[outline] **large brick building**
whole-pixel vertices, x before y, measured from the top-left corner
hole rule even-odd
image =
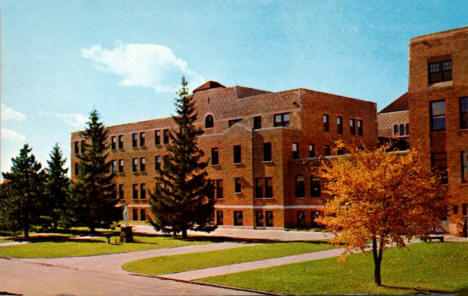
[[[319,158],[329,155],[335,140],[342,139],[346,142],[373,147],[377,144],[377,120],[375,103],[305,89],[271,92],[238,86],[225,87],[218,83],[210,81],[194,90],[193,94],[198,114],[197,124],[206,132],[197,140],[210,164],[208,168],[209,178],[214,181],[216,201],[214,219],[217,224],[226,227],[266,228],[313,227],[313,218],[325,202],[320,189],[320,180],[311,174],[310,164]],[[111,146],[110,157],[112,161],[121,202],[129,205],[131,220],[145,220],[149,214],[148,191],[154,191],[156,171],[164,166],[165,146],[168,142],[170,129],[175,127],[172,118],[158,119],[107,127]],[[76,131],[71,137],[72,153],[72,179],[76,180],[77,155],[80,151],[81,135]]]

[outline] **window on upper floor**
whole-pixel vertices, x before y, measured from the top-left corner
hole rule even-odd
[[[140,135],[140,146],[145,146],[145,132],[141,132]]]
[[[452,79],[452,60],[446,60],[440,62],[428,63],[428,78],[429,84],[431,84],[444,81],[451,81]]]
[[[135,148],[137,147],[138,141],[138,134],[134,133],[132,135],[132,147]]]
[[[260,177],[255,179],[255,197],[258,198],[263,198],[263,178]]]
[[[215,188],[216,198],[219,199],[223,199],[223,180],[221,179],[217,179],[219,180],[215,180]]]
[[[343,134],[343,120],[341,116],[338,116],[337,119],[337,133],[341,134],[342,132]]]
[[[359,120],[357,121],[358,125],[358,135],[361,136],[363,135],[363,124],[362,120]]]
[[[140,158],[140,171],[143,172],[146,170],[146,158],[142,157],[144,158]]]
[[[133,158],[132,163],[132,172],[137,172],[138,170],[138,158]]]
[[[447,169],[447,153],[445,152],[442,152],[438,153],[431,153],[431,166],[433,171],[439,174],[441,183],[443,184],[447,184],[448,182]]]
[[[159,130],[155,130],[155,145],[160,145],[161,141],[161,131]]]
[[[146,198],[146,184],[140,184],[140,199],[145,200]]]
[[[325,114],[323,116],[323,130],[325,131],[329,131],[329,115]]]
[[[355,135],[355,119],[350,119],[350,133],[351,135]]]
[[[214,126],[214,120],[212,115],[207,115],[205,118],[205,128],[213,128]]]
[[[262,127],[262,117],[260,116],[256,116],[258,117],[254,117],[254,124],[253,129],[261,129]]]
[[[299,157],[299,144],[295,142],[293,143],[292,144],[292,158],[294,159],[298,159]]]
[[[461,177],[462,183],[467,183],[468,179],[468,152],[466,151],[462,151],[461,154],[461,173],[462,179]]]
[[[399,126],[398,124],[394,124],[393,131],[394,136],[398,136],[399,134]]]
[[[438,131],[445,130],[446,126],[445,109],[445,101],[443,100],[439,100],[441,101],[436,101],[430,102],[430,117],[431,131]]]
[[[400,124],[399,127],[399,134],[400,136],[404,136],[405,135],[405,131],[404,124]]]
[[[289,113],[282,113],[280,114],[275,114],[274,117],[274,127],[289,127],[290,117]]]
[[[409,136],[410,127],[408,122],[407,124],[406,122],[405,127],[405,131],[407,136]]]
[[[219,151],[217,147],[215,147],[211,149],[211,165],[218,165],[219,163]]]
[[[463,129],[467,129],[468,127],[468,97],[462,97],[464,98],[460,98],[459,103],[460,121],[460,128]]]
[[[309,157],[315,157],[315,153],[314,144],[309,144]]]
[[[118,193],[119,199],[124,199],[124,186],[123,184],[119,184],[118,187]]]
[[[161,156],[155,156],[155,171],[159,171],[161,168]]]
[[[231,119],[233,120],[229,120],[228,123],[228,127],[230,127],[239,122],[242,122],[242,119]]]
[[[163,164],[164,162],[163,166],[165,170],[168,168],[169,164],[168,157],[170,156],[166,155],[164,156],[163,157]]]
[[[116,136],[112,136],[111,139],[111,149],[114,150],[117,148],[117,140]]]
[[[297,198],[301,198],[305,197],[305,189],[304,176],[301,175],[297,175],[295,179],[295,197]]]
[[[79,174],[79,163],[75,163],[74,167],[74,171],[76,178]]]
[[[132,187],[132,199],[136,200],[137,198],[138,200],[138,184],[133,184]]]
[[[123,135],[119,135],[118,140],[118,147],[119,149],[123,149],[124,143],[123,144],[124,140],[124,136]]]
[[[272,161],[272,154],[271,147],[271,143],[267,142],[269,143],[263,143],[263,161]]]
[[[317,176],[312,176],[310,182],[310,196],[314,198],[320,197],[321,195],[321,191],[320,178],[316,177]]]
[[[111,171],[112,173],[116,173],[117,166],[117,162],[116,160],[112,160]]]
[[[119,169],[118,167],[119,173],[123,173],[124,167],[124,161],[125,160],[121,159],[119,161]]]
[[[234,193],[238,194],[241,193],[242,188],[241,183],[241,178],[239,177],[235,177],[234,180]]]
[[[74,153],[77,154],[79,153],[79,143],[80,142],[76,141],[74,143]]]
[[[170,130],[167,129],[163,130],[163,142],[164,144],[168,144],[169,142],[170,137],[169,132],[169,131]]]
[[[236,164],[241,163],[241,147],[240,145],[236,145],[234,146],[233,147],[233,162]]]
[[[272,198],[273,196],[273,188],[272,177],[266,177],[265,180],[265,197],[268,198]]]

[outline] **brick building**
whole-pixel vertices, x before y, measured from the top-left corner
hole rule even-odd
[[[271,92],[239,86],[226,87],[216,82],[210,81],[195,89],[193,94],[198,114],[197,125],[203,128],[205,132],[197,141],[209,160],[208,175],[214,182],[217,201],[215,207],[215,222],[222,227],[266,228],[281,229],[287,227],[313,227],[313,218],[324,203],[324,197],[320,189],[320,180],[311,174],[310,164],[320,158],[329,155],[335,140],[342,139],[346,142],[373,147],[377,144],[377,120],[375,103],[304,89],[296,89],[278,92]],[[165,146],[168,142],[168,134],[175,124],[170,117],[107,127],[111,147],[110,156],[116,176],[116,183],[122,203],[129,204],[131,220],[146,220],[149,213],[148,191],[154,191],[156,171],[164,166]],[[71,137],[72,153],[72,179],[76,181],[77,167],[81,138],[79,132],[74,132]]]

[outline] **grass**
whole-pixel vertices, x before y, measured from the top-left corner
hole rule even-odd
[[[200,279],[198,281],[286,294],[406,294],[453,293],[463,290],[462,294],[468,295],[468,243],[446,243],[424,243],[412,244],[406,249],[400,249],[394,248],[386,250],[383,255],[382,270],[382,288],[375,285],[373,279],[373,259],[371,255],[355,254],[348,257],[348,261],[340,263],[336,258],[331,258],[256,270]]]
[[[105,237],[99,237],[87,239],[71,240],[69,235],[57,234],[48,234],[50,235],[32,236],[31,239],[32,243],[12,246],[0,246],[0,256],[6,257],[25,258],[46,258],[63,257],[86,256],[108,254],[121,253],[154,249],[179,247],[188,245],[205,244],[212,242],[208,240],[203,240],[189,239],[185,240],[179,239],[174,239],[170,237],[152,236],[134,236],[135,242],[131,243],[120,244],[114,242],[118,241],[118,237],[115,236],[111,238],[112,244],[107,244]]]
[[[128,271],[145,274],[156,275],[172,273],[206,268],[252,261],[286,256],[329,249],[333,247],[324,242],[292,242],[290,243],[273,243],[258,245],[242,247],[231,249],[213,251],[169,256],[156,257],[138,260],[124,264],[122,268]]]

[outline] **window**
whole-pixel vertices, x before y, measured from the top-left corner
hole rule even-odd
[[[234,186],[235,188],[234,192],[237,194],[241,193],[241,178],[237,177],[235,177],[234,180]]]
[[[439,100],[441,101],[436,101],[430,102],[431,126],[431,131],[434,131],[445,130],[446,126],[445,117],[445,101],[443,100]]]
[[[398,136],[399,134],[399,128],[398,124],[395,124],[393,128],[393,132],[394,136]]]
[[[350,119],[350,133],[351,135],[355,135],[355,119]]]
[[[77,154],[79,153],[79,143],[80,142],[76,141],[74,143],[74,153]]]
[[[140,171],[143,172],[146,170],[146,158],[140,158]]]
[[[271,147],[271,143],[264,143],[263,146],[263,161],[272,161],[272,154]]]
[[[252,128],[257,129],[261,129],[262,127],[262,117],[260,116],[256,116],[258,117],[254,117],[254,127]]]
[[[132,172],[137,172],[138,168],[138,158],[133,158],[132,165]]]
[[[243,225],[243,215],[242,211],[234,211],[234,225],[239,226],[239,225]]]
[[[79,175],[79,163],[75,163],[74,167],[75,171],[74,170],[75,176],[77,176]]]
[[[295,197],[297,198],[301,198],[305,197],[305,191],[304,178],[302,175],[298,175],[295,179]]]
[[[405,127],[406,135],[409,136],[409,123],[406,123]]]
[[[168,157],[168,155],[165,155],[164,157],[163,155],[164,169],[167,169],[169,164]]]
[[[124,160],[122,159],[120,159],[119,162],[119,173],[123,173],[124,164]]]
[[[456,214],[454,215],[458,214],[458,205],[454,205],[453,208],[453,214]]]
[[[120,199],[124,199],[124,186],[123,184],[119,184],[118,187],[119,200]]]
[[[116,149],[117,145],[117,140],[115,136],[112,136],[111,139],[111,149],[114,150]]]
[[[232,119],[234,120],[229,120],[228,122],[228,126],[230,127],[239,122],[242,122],[242,119]]]
[[[169,143],[169,131],[170,130],[166,129],[164,130],[163,131],[163,143],[165,144]]]
[[[442,184],[446,184],[448,183],[447,172],[447,156],[446,152],[441,152],[443,153],[432,153],[431,156],[431,164],[433,171],[438,172],[436,173],[440,174]]]
[[[137,147],[138,136],[135,132],[133,135],[132,133],[132,147],[135,148]]]
[[[264,222],[263,211],[256,211],[256,220],[255,225],[258,227],[262,227],[264,226]]]
[[[265,213],[266,215],[265,226],[270,227],[274,226],[273,225],[273,212],[271,211],[266,211]]]
[[[462,183],[466,183],[468,180],[468,153],[467,151],[463,151],[462,153],[461,151],[461,167]]]
[[[309,144],[309,157],[315,157],[315,153],[314,144]]]
[[[284,113],[280,114],[275,114],[274,117],[274,127],[288,127],[289,125],[290,117],[289,113]]]
[[[358,120],[358,135],[361,136],[363,135],[363,125],[362,120]]]
[[[400,136],[404,136],[405,135],[405,131],[404,124],[400,124],[399,127],[399,132]]]
[[[216,198],[219,199],[223,199],[223,180],[220,179],[215,181],[215,186]]]
[[[297,216],[297,227],[300,228],[304,228],[306,225],[305,216],[305,212],[303,211],[298,211],[296,212]]]
[[[318,177],[314,176],[311,177],[310,186],[310,195],[312,198],[316,198],[321,196],[321,189],[320,180]]]
[[[299,150],[298,143],[292,143],[292,158],[294,159],[298,159],[299,157]]]
[[[218,148],[212,148],[211,151],[211,164],[214,165],[218,165],[219,163],[219,155]]]
[[[463,216],[467,216],[468,210],[468,205],[467,203],[463,203],[465,204],[462,204],[462,212]]]
[[[136,200],[137,198],[138,200],[138,184],[133,184],[132,187],[132,199]]]
[[[273,190],[272,177],[266,177],[265,180],[265,197],[268,198],[272,198],[273,196]]]
[[[342,117],[338,116],[337,119],[337,133],[341,134],[342,132],[343,134],[343,128]]]
[[[233,162],[236,164],[241,163],[241,147],[240,145],[236,145],[234,146],[233,147]]]
[[[145,198],[146,200],[146,184],[140,184],[140,199],[144,200]]]
[[[315,210],[311,211],[311,227],[322,228],[322,226],[314,220],[317,219],[319,216],[319,211],[313,211]]]
[[[468,97],[463,97],[465,98],[460,98],[459,104],[460,114],[460,127],[461,129],[465,129],[468,128]]]
[[[123,143],[124,137],[123,135],[119,135],[118,140],[119,140],[118,143],[118,147],[119,149],[123,149]]]
[[[161,156],[155,156],[155,171],[159,171],[161,167]]]
[[[144,209],[140,209],[140,221],[146,221],[146,210]]]
[[[258,198],[262,198],[263,196],[263,178],[256,178],[255,181],[255,197]]]
[[[161,132],[160,130],[156,130],[155,133],[155,145],[160,145],[161,141]]]
[[[223,225],[223,211],[216,211],[217,219],[217,225]]]
[[[330,145],[324,145],[324,154],[325,156],[329,156],[330,154]]]
[[[325,131],[329,131],[329,116],[326,114],[324,114],[323,117],[323,130]]]
[[[140,135],[140,146],[145,146],[145,132],[141,132]]]
[[[85,147],[86,149],[85,145],[85,141],[83,139],[80,143],[80,149],[81,153],[84,153],[85,151]]]
[[[446,60],[446,61],[431,63],[428,64],[428,78],[429,84],[431,84],[444,81],[448,81],[452,80],[452,61],[450,60]]]
[[[112,173],[116,173],[117,163],[117,161],[116,160],[112,160],[112,162],[111,169]]]
[[[138,219],[138,209],[133,209],[132,212],[132,219],[133,221],[137,221]]]
[[[209,115],[205,117],[205,128],[213,128],[214,124],[213,116],[211,115]]]

